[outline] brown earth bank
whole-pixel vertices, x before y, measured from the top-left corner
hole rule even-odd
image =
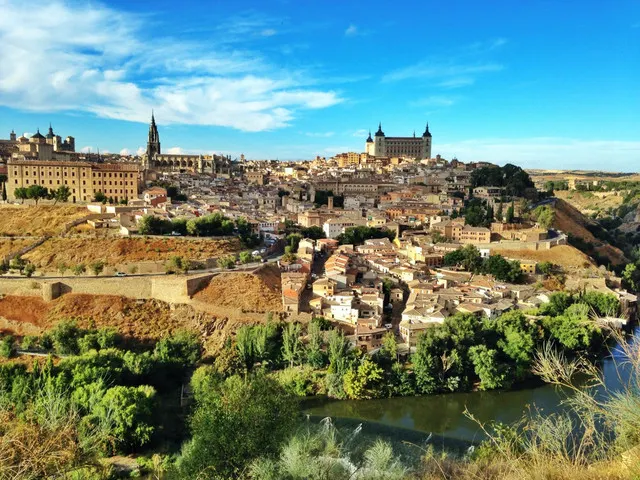
[[[603,242],[596,238],[585,226],[594,224],[593,220],[586,217],[577,209],[562,199],[558,199],[554,204],[555,217],[552,227],[581,239],[594,245],[594,250],[600,255],[607,258],[612,264],[619,265],[623,264],[627,262],[623,252],[619,249]]]
[[[0,258],[7,256],[13,253],[17,252],[23,248],[34,243],[38,239],[34,238],[2,238],[0,241]]]
[[[281,278],[279,268],[275,265],[266,265],[253,274],[245,273],[224,273],[213,278],[207,287],[196,293],[194,299],[199,302],[224,309],[236,309],[242,312],[254,312],[261,313],[282,311],[281,286]]]
[[[180,256],[193,261],[199,261],[241,251],[241,244],[238,238],[224,239],[185,239],[169,237],[99,238],[75,237],[60,237],[49,239],[23,257],[42,269],[55,269],[62,263],[72,266],[81,263],[88,264],[102,259],[107,265],[113,265],[131,262],[148,261],[164,261],[173,256]]]
[[[598,212],[605,211],[611,208],[616,208],[623,204],[625,192],[617,192],[617,191],[598,193],[574,191],[555,191],[554,196],[567,202],[584,214],[588,214]]]
[[[497,250],[496,253],[508,258],[537,261],[538,262],[543,262],[547,261],[565,268],[566,269],[596,269],[594,261],[588,256],[574,247],[569,245],[560,245],[547,250]]]
[[[99,296],[80,294],[68,294],[48,303],[34,297],[6,296],[0,300],[0,330],[20,336],[40,334],[63,320],[73,320],[83,328],[113,327],[122,335],[143,341],[147,340],[154,341],[180,329],[186,329],[198,332],[201,336],[206,354],[213,355],[219,350],[228,336],[234,335],[237,329],[243,325],[261,323],[266,319],[266,315],[244,314],[231,310],[228,316],[215,316],[210,313],[198,310],[188,305],[174,305],[155,300],[137,300],[114,296]]]
[[[68,205],[23,205],[0,205],[0,236],[40,236],[60,234],[64,229],[65,225],[89,214],[86,208]]]

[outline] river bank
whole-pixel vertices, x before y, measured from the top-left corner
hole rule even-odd
[[[365,421],[374,428],[380,428],[391,433],[401,435],[405,432],[415,432],[426,435],[431,434],[440,436],[453,441],[476,443],[482,440],[484,436],[478,424],[466,417],[464,413],[466,409],[482,422],[496,421],[508,424],[516,422],[530,411],[537,410],[548,414],[557,413],[566,408],[562,403],[570,393],[552,385],[544,385],[516,390],[456,393],[364,400],[333,400],[325,397],[306,400],[303,405],[303,412],[316,417],[331,417],[339,421],[346,420],[352,422]],[[608,388],[615,390],[621,387],[625,381],[626,371],[620,348],[612,348],[612,354],[602,361],[601,370]],[[640,341],[640,328],[636,328],[629,338],[629,342]]]

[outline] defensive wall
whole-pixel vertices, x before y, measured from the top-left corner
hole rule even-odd
[[[191,297],[199,290],[207,286],[210,281],[217,273],[208,273],[204,274],[182,275],[142,276],[118,277],[74,277],[50,279],[26,278],[0,278],[0,295],[32,296],[40,297],[46,301],[50,301],[68,293],[122,296],[135,299],[155,299],[170,303],[189,303]]]

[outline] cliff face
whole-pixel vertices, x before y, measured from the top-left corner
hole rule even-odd
[[[597,223],[584,215],[577,209],[564,200],[558,198],[553,205],[555,216],[553,224],[553,228],[560,230],[587,244],[586,254],[591,255],[597,254],[605,258],[611,263],[615,265],[622,265],[628,261],[621,250],[595,237],[589,228],[597,227]]]

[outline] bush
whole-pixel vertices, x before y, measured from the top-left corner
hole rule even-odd
[[[0,357],[8,359],[14,356],[16,352],[15,345],[15,338],[11,335],[5,335],[0,340]]]
[[[186,366],[193,366],[200,359],[201,353],[201,344],[198,335],[193,331],[180,330],[171,335],[160,340],[156,345],[154,353],[159,360],[169,363],[175,363]]]

